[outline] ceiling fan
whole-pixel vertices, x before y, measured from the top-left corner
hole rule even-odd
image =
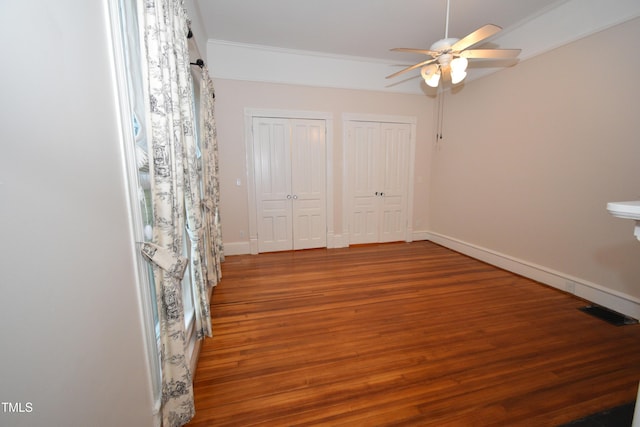
[[[491,24],[484,25],[461,39],[448,37],[449,17],[449,6],[450,0],[447,0],[445,34],[444,38],[432,44],[430,49],[402,48],[394,48],[390,51],[417,53],[428,55],[430,58],[422,62],[415,64],[388,76],[385,78],[392,78],[404,73],[421,67],[421,75],[427,84],[432,87],[437,87],[442,75],[450,74],[452,85],[463,81],[467,74],[468,59],[508,59],[517,57],[522,49],[468,49],[471,47],[501,31],[501,27]]]

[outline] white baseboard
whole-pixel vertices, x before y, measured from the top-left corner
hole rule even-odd
[[[224,254],[229,256],[234,255],[239,255],[250,254],[251,252],[250,246],[250,242],[246,241],[247,242],[236,242],[224,243]]]
[[[428,232],[428,240],[487,263],[575,295],[586,300],[634,318],[640,320],[640,300],[627,294],[622,293],[594,283],[586,281],[552,269],[522,260],[450,237],[436,233]]]
[[[413,231],[412,235],[413,241],[419,241],[430,240],[430,233],[426,231]]]
[[[240,255],[251,254],[251,242],[231,242],[227,243],[224,243],[224,254],[229,256],[234,255]],[[327,244],[327,248],[341,248],[349,246],[342,235],[328,235]],[[258,253],[256,247],[255,253]]]
[[[348,240],[348,236],[339,234],[333,234],[329,233],[327,241],[327,248],[331,249],[334,248],[341,248],[348,247],[349,245]]]

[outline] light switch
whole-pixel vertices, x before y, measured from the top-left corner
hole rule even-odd
[[[239,178],[237,178],[236,182],[236,186],[241,186],[241,179]]]

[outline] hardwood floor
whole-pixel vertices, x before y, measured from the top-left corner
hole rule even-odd
[[[573,296],[488,265],[429,242],[416,242],[228,257],[223,266],[223,278],[212,297],[213,337],[204,341],[195,377],[196,415],[190,426],[313,425],[346,426],[555,426],[635,399],[640,373],[640,325],[616,327],[577,310],[586,303]]]

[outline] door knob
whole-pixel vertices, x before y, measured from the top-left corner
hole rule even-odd
[[[298,196],[297,195],[293,195],[293,199],[298,199]]]
[[[291,195],[287,195],[287,199],[291,199],[293,197]]]

